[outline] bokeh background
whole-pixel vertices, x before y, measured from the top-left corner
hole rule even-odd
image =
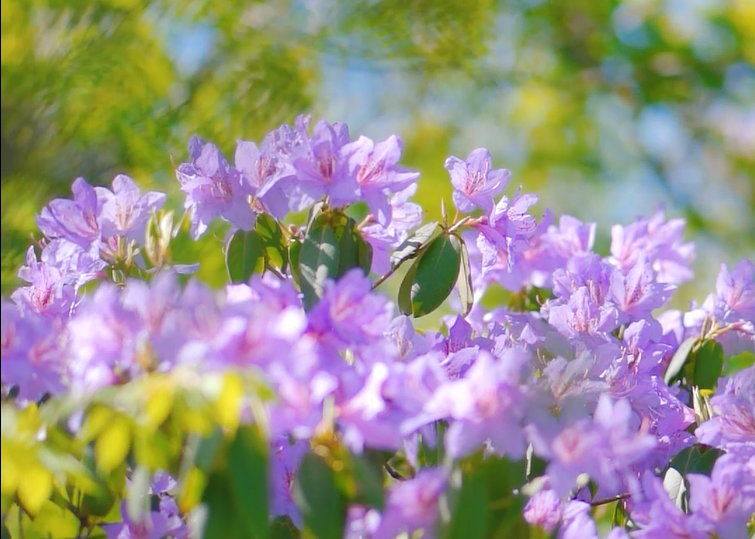
[[[34,213],[53,196],[68,196],[70,182],[79,175],[96,184],[108,184],[117,173],[128,173],[144,185],[169,191],[176,208],[181,204],[172,167],[186,158],[186,140],[195,132],[216,143],[232,158],[236,138],[258,140],[269,130],[303,112],[348,123],[352,132],[378,139],[397,132],[405,140],[405,164],[422,170],[418,199],[435,217],[443,195],[450,202],[450,185],[441,164],[449,153],[463,157],[474,147],[488,146],[497,165],[512,169],[514,183],[542,196],[540,206],[599,223],[599,249],[607,251],[611,223],[628,223],[664,204],[669,215],[688,218],[688,238],[697,242],[697,280],[680,291],[677,302],[700,298],[713,288],[719,263],[755,255],[755,0],[283,0],[263,2],[225,0],[2,0],[2,295],[17,284],[15,274],[34,229]],[[220,284],[225,278],[217,238],[209,236],[191,250],[202,259],[202,277]]]

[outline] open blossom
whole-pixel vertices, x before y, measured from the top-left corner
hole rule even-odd
[[[159,209],[164,203],[166,197],[164,193],[154,192],[148,192],[143,195],[133,179],[125,175],[121,174],[114,178],[112,185],[112,191],[102,187],[95,187],[98,203],[101,207],[100,221],[103,236],[122,236],[143,243],[146,226],[151,213]]]
[[[297,210],[303,209],[327,195],[332,206],[337,207],[356,202],[359,197],[359,188],[355,178],[349,173],[348,160],[344,148],[349,142],[349,134],[347,124],[340,123],[330,124],[322,120],[315,124],[311,137],[307,137],[305,145],[294,155],[293,164],[296,170],[298,182],[297,187],[303,196]]]
[[[246,197],[253,194],[250,188],[243,182],[239,173],[231,167],[221,153],[218,147],[195,136],[189,141],[190,163],[181,163],[176,171],[176,176],[186,197],[185,207],[191,211],[191,231],[194,238],[199,238],[207,229],[210,222],[219,215],[237,228],[251,230],[255,223],[255,216]]]
[[[650,316],[651,311],[663,305],[675,289],[673,285],[656,282],[654,273],[645,256],[641,254],[634,265],[625,275],[620,271],[615,271],[611,276],[611,297],[621,312],[631,321]]]
[[[122,522],[109,524],[102,524],[101,526],[109,539],[162,539],[167,536],[177,539],[188,539],[189,531],[180,516],[174,500],[169,497],[162,497],[160,503],[159,510],[144,514],[140,520],[132,520],[128,513],[126,500],[121,503],[121,512]]]
[[[526,445],[520,423],[527,403],[519,385],[527,357],[522,351],[509,350],[505,357],[496,359],[487,352],[482,351],[464,377],[440,386],[425,406],[424,414],[428,421],[447,418],[451,420],[445,439],[446,449],[451,456],[458,458],[470,454],[489,441],[493,451],[498,454],[506,454],[516,458],[523,456]]]
[[[428,468],[419,471],[414,478],[397,483],[390,488],[385,511],[379,526],[372,536],[372,539],[393,539],[402,532],[412,533],[420,529],[424,531],[422,537],[426,539],[432,539],[436,537],[436,527],[439,517],[439,499],[446,489],[448,480],[447,473],[444,469]]]
[[[253,141],[238,140],[235,155],[235,166],[241,175],[242,182],[249,188],[261,205],[260,209],[265,210],[277,219],[283,219],[289,211],[289,202],[286,190],[291,189],[295,175],[295,171],[289,160],[279,154],[268,144],[259,149]]]
[[[14,301],[22,311],[52,317],[68,317],[75,300],[76,290],[65,274],[57,266],[38,261],[33,246],[28,249],[26,259],[27,265],[21,268],[18,276],[27,281],[29,285],[17,289],[11,296]]]
[[[343,150],[348,157],[348,164],[349,172],[356,180],[361,195],[378,223],[383,226],[387,226],[390,222],[392,217],[392,206],[389,201],[390,195],[404,190],[417,180],[419,173],[406,171],[397,165],[402,151],[402,144],[401,139],[394,135],[383,141],[376,144],[369,138],[361,136],[355,141],[345,146]]]
[[[465,161],[453,156],[447,158],[444,166],[449,173],[454,190],[452,195],[454,203],[461,212],[470,212],[478,208],[482,209],[487,213],[491,213],[494,205],[494,199],[507,185],[510,175],[510,171],[503,169],[492,169],[492,157],[486,148],[472,150]]]
[[[309,318],[311,331],[339,347],[372,344],[381,339],[392,318],[392,306],[384,296],[372,293],[372,283],[360,269],[352,269],[336,282],[326,282],[323,297],[310,314]]]
[[[54,199],[41,212],[37,219],[37,224],[39,228],[48,238],[53,239],[61,238],[86,248],[99,241],[100,237],[100,219],[101,205],[97,197],[95,189],[82,178],[77,178],[72,185],[73,200],[67,199]]]

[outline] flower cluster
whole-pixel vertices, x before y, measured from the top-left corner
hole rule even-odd
[[[445,162],[453,187],[454,219],[411,234],[423,220],[421,206],[411,201],[420,175],[399,165],[403,145],[397,135],[380,142],[350,136],[347,125],[300,118],[269,133],[259,145],[239,139],[232,166],[218,147],[195,136],[188,143],[189,160],[176,168],[193,237],[199,239],[218,218],[230,224],[229,237],[251,238],[265,215],[281,238],[284,257],[278,260],[261,250],[262,264],[220,290],[213,290],[153,253],[174,234],[160,193],[143,193],[128,176],[116,176],[111,189],[93,187],[81,178],[72,183],[73,199],[54,199],[37,217],[44,240],[30,250],[18,276],[28,283],[2,302],[2,388],[18,407],[64,394],[90,395],[159,373],[186,371],[207,375],[234,371],[255,373],[273,396],[262,403],[270,458],[268,491],[271,518],[284,516],[298,529],[313,526],[299,499],[297,476],[303,461],[329,435],[351,456],[387,454],[403,463],[400,471],[384,459],[385,503],[371,505],[360,499],[348,500],[343,517],[343,537],[377,539],[421,531],[428,539],[449,523],[448,503],[460,490],[457,474],[478,462],[526,462],[527,472],[516,477],[507,496],[528,496],[519,520],[562,537],[598,538],[592,507],[617,502],[628,517],[611,531],[609,538],[747,538],[755,503],[755,369],[752,363],[722,378],[734,357],[748,359],[755,351],[755,266],[749,259],[721,269],[714,294],[687,312],[663,310],[678,285],[691,278],[692,245],[683,242],[684,221],[666,219],[663,212],[613,230],[609,254],[594,251],[595,225],[564,215],[555,225],[548,211],[541,220],[529,213],[538,198],[531,194],[502,195],[512,174],[494,167],[485,148]],[[124,500],[119,521],[101,525],[110,538],[190,536],[190,516],[178,483],[159,471],[148,494],[157,500],[150,511],[134,519]],[[665,487],[667,474],[682,453],[704,449],[718,456],[711,468],[681,470],[689,486],[681,504]],[[463,313],[444,317],[444,331],[418,331],[411,320],[445,300],[456,285]],[[374,290],[405,262],[412,262],[399,294],[400,315],[390,299]],[[487,310],[480,300],[491,285],[508,290],[511,304]],[[310,209],[307,226],[293,226],[290,219]],[[259,410],[244,409],[241,421],[259,421]],[[367,216],[350,213],[359,201],[365,203]],[[228,243],[225,252],[229,266],[236,263]],[[305,287],[317,296],[309,305]]]

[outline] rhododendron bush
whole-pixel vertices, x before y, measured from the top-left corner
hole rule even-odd
[[[610,253],[594,251],[595,225],[569,216],[532,215],[537,196],[512,186],[510,171],[495,166],[485,148],[444,162],[454,191],[440,222],[427,222],[414,195],[420,174],[400,166],[402,143],[396,135],[380,142],[350,135],[347,125],[300,118],[269,133],[261,143],[239,140],[231,163],[214,144],[195,136],[175,174],[186,200],[183,213],[166,209],[164,193],[142,192],[131,178],[119,174],[108,189],[76,179],[71,198],[54,200],[38,214],[41,239],[31,246],[18,276],[27,282],[2,303],[2,537],[215,538],[315,537],[321,539],[464,538],[748,539],[755,529],[755,265],[749,259],[722,269],[708,299],[684,313],[666,307],[678,285],[692,278],[693,246],[683,240],[684,222],[657,213],[611,229]],[[193,276],[199,264],[176,264],[172,246],[184,236],[195,239],[214,233],[227,268],[227,287],[214,291]],[[438,331],[419,331],[416,320],[439,309],[448,313]],[[480,301],[489,287],[508,290],[507,303],[487,310]]]

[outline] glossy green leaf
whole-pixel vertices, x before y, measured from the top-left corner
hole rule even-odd
[[[302,242],[298,239],[294,239],[290,242],[289,249],[289,255],[291,274],[297,286],[301,287],[301,274],[299,264],[300,255],[302,246]]]
[[[675,469],[684,476],[690,473],[704,474],[709,476],[715,462],[724,452],[714,447],[701,444],[696,444],[686,448],[677,454],[670,462],[669,467]]]
[[[340,213],[333,213],[332,218],[333,226],[338,243],[339,253],[339,263],[337,277],[339,278],[351,269],[359,267],[368,275],[370,271],[372,259],[372,251],[371,247],[362,237],[357,228],[357,224],[354,219]]]
[[[334,228],[326,214],[320,214],[315,220],[304,238],[299,256],[300,286],[304,297],[305,309],[310,310],[323,295],[323,285],[326,279],[333,279],[337,277],[339,266],[339,248]]]
[[[398,306],[401,313],[408,316],[412,315],[413,311],[411,292],[414,279],[419,261],[417,259],[410,267],[403,279],[398,292]]]
[[[285,273],[288,263],[289,257],[286,240],[280,225],[273,217],[267,214],[261,214],[257,216],[256,229],[264,245],[264,254],[267,264]]]
[[[365,456],[352,456],[354,474],[357,484],[357,500],[365,505],[376,508],[382,511],[384,507],[385,496],[383,465],[378,462],[369,459]]]
[[[461,257],[458,239],[444,234],[432,240],[419,258],[411,289],[412,311],[414,317],[419,317],[429,314],[440,306],[450,294],[458,278]]]
[[[430,222],[420,227],[391,254],[391,266],[393,270],[408,259],[418,256],[422,249],[428,244],[438,227],[438,222]]]
[[[265,257],[265,245],[263,239],[257,231],[248,231],[238,230],[233,235],[227,245],[225,252],[226,266],[229,278],[234,283],[247,283],[254,273],[261,273],[264,271]]]
[[[680,374],[693,348],[698,341],[697,337],[690,337],[681,343],[668,366],[664,375],[664,380],[667,384],[671,384]]]
[[[228,461],[230,481],[236,506],[243,509],[239,511],[240,523],[244,525],[247,536],[252,537],[263,538],[268,536],[269,515],[268,492],[268,456],[267,445],[258,429],[253,426],[243,426],[237,432],[235,438],[228,448]]]
[[[233,486],[227,473],[215,472],[210,476],[202,497],[202,503],[206,506],[207,514],[202,534],[202,539],[248,539],[243,527],[239,526],[239,513],[232,495]],[[242,511],[247,511],[248,507],[244,506]]]
[[[450,502],[451,519],[444,527],[440,537],[446,539],[485,539],[486,535],[488,512],[488,493],[485,483],[478,470],[472,470],[461,477],[461,485],[453,485],[449,494]],[[461,475],[461,470],[457,470],[456,474]]]
[[[304,457],[301,464],[294,484],[293,497],[302,514],[305,529],[313,536],[319,539],[342,539],[346,522],[347,503],[342,494],[338,489],[333,472],[322,458],[309,452]]]
[[[724,354],[722,346],[718,341],[712,340],[706,340],[694,353],[694,370],[693,381],[700,389],[709,390],[714,390],[722,372],[724,360]]]
[[[457,286],[462,307],[462,316],[467,316],[471,310],[474,304],[474,289],[468,251],[466,245],[462,239],[456,238],[460,244],[459,249],[461,255],[460,262],[459,276],[457,282]]]

